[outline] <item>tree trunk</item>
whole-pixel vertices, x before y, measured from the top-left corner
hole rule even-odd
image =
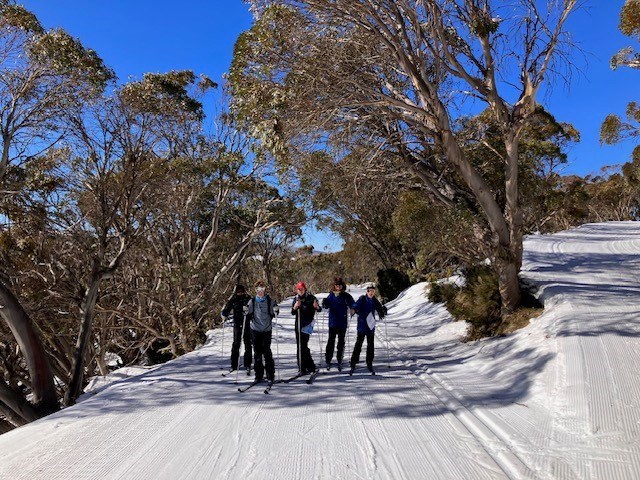
[[[5,381],[0,378],[0,405],[3,407],[1,411],[9,420],[9,421],[17,426],[20,426],[29,422],[37,420],[40,416],[34,407],[26,400],[5,383]],[[11,415],[12,411],[15,415]]]
[[[5,135],[3,138],[2,155],[0,159],[0,183],[4,183],[5,177],[7,173],[9,163],[10,141],[9,137]]]
[[[508,246],[498,245],[495,249],[494,259],[493,259],[498,275],[499,288],[502,302],[502,314],[511,313],[519,306],[521,298],[521,293],[518,275],[519,269],[517,265],[515,252]]]
[[[510,133],[506,135],[505,147],[507,155],[505,169],[505,194],[506,198],[505,211],[505,217],[509,226],[510,247],[516,259],[514,259],[517,271],[521,269],[523,252],[523,236],[522,232],[523,218],[522,210],[519,203],[519,181],[518,174],[519,146],[519,140],[515,134]]]
[[[81,311],[82,322],[78,338],[74,355],[72,361],[69,385],[64,398],[64,405],[69,406],[75,404],[75,401],[81,392],[83,380],[85,359],[89,344],[100,282],[105,274],[101,273],[94,273],[92,277],[81,304],[80,313]]]
[[[0,420],[0,435],[1,435],[8,432],[15,428],[15,426],[11,423],[5,420],[1,419]],[[3,407],[1,403],[0,406],[0,411],[3,411]]]
[[[59,409],[59,405],[50,366],[49,360],[29,317],[16,297],[4,284],[0,281],[0,315],[6,321],[24,356],[30,376],[34,406],[40,416],[51,413]]]
[[[512,149],[516,156],[515,168],[510,162],[505,167],[510,181],[506,186],[509,205],[504,214],[500,208],[487,184],[468,161],[447,124],[441,126],[441,131],[445,132],[442,139],[448,161],[455,165],[474,195],[484,213],[494,237],[493,246],[493,261],[499,277],[499,288],[501,297],[503,313],[510,313],[518,307],[521,297],[518,275],[522,254],[522,243],[521,224],[518,220],[521,214],[517,203],[517,141]]]

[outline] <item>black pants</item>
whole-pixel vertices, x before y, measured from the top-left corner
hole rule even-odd
[[[238,368],[239,352],[242,339],[242,324],[238,322],[234,324],[234,334],[231,352],[231,368],[234,370]],[[243,366],[246,368],[250,368],[252,361],[252,354],[251,331],[248,320],[247,319],[244,334],[244,345]]]
[[[374,357],[374,342],[375,332],[367,334],[363,333],[358,333],[356,341],[351,359],[351,368],[355,368],[356,364],[359,362],[362,345],[366,336],[367,342],[366,361],[367,367],[371,369]]]
[[[310,335],[299,331],[297,320],[295,326],[298,363],[299,370],[303,373],[311,372],[316,370],[315,364],[312,358],[309,346]]]
[[[329,327],[328,339],[325,352],[325,359],[327,364],[329,364],[333,358],[335,343],[336,336],[338,337],[337,352],[336,358],[338,363],[342,363],[344,351],[345,343],[345,339],[346,329],[337,327]]]
[[[266,377],[268,381],[273,381],[275,377],[275,366],[271,349],[272,332],[268,331],[262,332],[251,330],[253,340],[254,352],[254,360],[255,376],[256,380],[262,380],[265,374],[265,367],[266,369]]]

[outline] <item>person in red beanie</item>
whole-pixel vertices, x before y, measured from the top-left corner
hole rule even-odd
[[[292,312],[296,319],[295,324],[298,363],[300,374],[313,373],[316,369],[308,344],[309,344],[310,335],[313,331],[314,317],[316,312],[320,312],[322,310],[315,296],[308,293],[305,282],[298,282],[295,287],[296,291],[296,296],[293,301]]]

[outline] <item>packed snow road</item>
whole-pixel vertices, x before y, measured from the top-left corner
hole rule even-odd
[[[465,324],[452,322],[443,307],[426,302],[424,284],[414,286],[389,305],[389,317],[377,327],[375,376],[370,376],[362,364],[353,376],[333,370],[319,375],[312,386],[300,378],[288,384],[275,384],[270,395],[264,395],[262,385],[238,394],[234,376],[222,377],[229,360],[221,357],[221,330],[213,333],[206,347],[150,371],[112,384],[72,408],[0,436],[0,478],[23,479],[158,479],[247,478],[251,479],[346,478],[476,479],[571,478],[640,479],[640,393],[638,368],[640,354],[640,226],[636,221],[590,225],[554,235],[529,237],[525,244],[524,276],[538,284],[547,310],[526,328],[504,338],[461,344]],[[278,374],[282,379],[295,373],[295,344],[290,304],[284,304],[272,348],[279,355]],[[319,364],[326,339],[326,322],[320,313],[320,333],[313,333],[310,344],[315,362]],[[346,354],[350,353],[355,339],[353,324]],[[240,373],[239,385],[246,385],[252,379]],[[231,342],[225,339],[225,358]]]

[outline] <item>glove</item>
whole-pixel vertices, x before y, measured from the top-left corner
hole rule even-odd
[[[274,305],[273,310],[276,315],[279,315],[280,309],[279,310],[279,305]]]
[[[243,306],[243,313],[246,315],[248,313],[248,309],[249,309],[248,305],[244,305],[246,306]]]

